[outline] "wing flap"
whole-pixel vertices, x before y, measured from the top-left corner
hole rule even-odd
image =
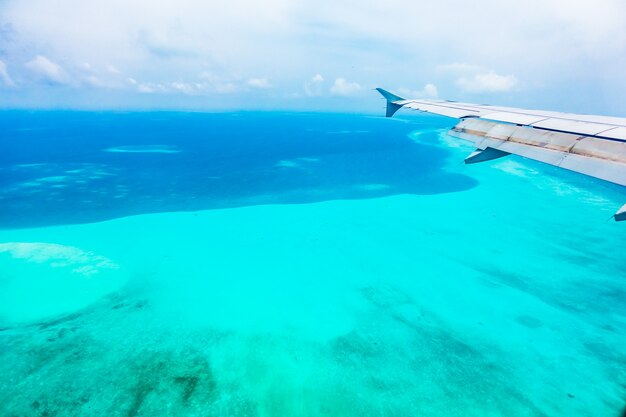
[[[579,135],[575,135],[564,133],[560,133],[547,131],[543,131],[527,128],[517,128],[511,136],[509,140],[516,142],[561,152],[568,152],[578,143],[581,138]]]
[[[500,151],[521,156],[537,161],[591,176],[620,185],[626,186],[626,164],[620,162],[554,150],[544,147],[534,146],[508,140],[504,141],[488,137],[478,138],[468,133],[452,130],[449,135],[466,140],[472,141],[478,149],[485,149],[489,148],[496,149]]]
[[[571,150],[571,153],[596,158],[598,159],[626,163],[626,144],[623,142],[619,142],[590,137],[584,137],[577,142]]]

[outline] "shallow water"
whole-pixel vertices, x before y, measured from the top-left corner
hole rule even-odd
[[[444,135],[449,119],[405,115],[396,120],[349,115],[284,114],[60,113],[4,112],[0,117],[3,132],[0,189],[0,415],[10,416],[93,415],[130,416],[322,416],[442,416],[618,416],[626,398],[626,346],[622,330],[626,322],[626,242],[623,225],[606,220],[626,199],[624,191],[581,176],[513,157],[468,167],[461,160],[472,149]]]

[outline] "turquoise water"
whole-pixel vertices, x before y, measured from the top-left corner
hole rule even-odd
[[[445,135],[450,119],[405,114],[396,120],[355,115],[260,113],[214,114],[192,113],[145,113],[3,112],[0,117],[2,155],[0,163],[0,416],[619,416],[626,401],[626,256],[626,229],[609,218],[626,200],[624,189],[515,157],[467,167],[461,162],[472,148]]]

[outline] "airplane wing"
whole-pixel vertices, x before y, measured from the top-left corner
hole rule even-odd
[[[514,154],[584,174],[626,187],[626,118],[583,115],[473,104],[442,100],[416,99],[407,99],[400,97],[381,88],[376,89],[387,101],[386,116],[391,118],[401,107],[461,119],[450,131],[450,135],[473,142],[477,149],[464,160],[468,164],[486,161]],[[614,216],[616,221],[626,220],[626,204]]]

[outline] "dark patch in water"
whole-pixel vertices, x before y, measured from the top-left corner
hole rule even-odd
[[[520,324],[526,327],[531,328],[539,328],[543,326],[543,322],[537,318],[526,315],[520,315],[522,316],[518,316],[515,320]]]
[[[52,368],[61,364],[73,363],[81,360],[90,353],[83,349],[84,345],[87,341],[84,335],[76,333],[73,329],[60,329],[58,330],[51,329],[37,334],[36,340],[40,340],[41,344],[31,341],[32,345],[26,349],[22,357],[25,365],[27,375],[32,375],[40,373],[45,368]]]
[[[133,394],[133,400],[127,412],[127,417],[132,417],[136,416],[145,399],[149,393],[155,389],[155,385],[150,381],[140,381],[135,388]]]
[[[436,398],[441,398],[449,412],[445,415],[466,415],[468,410],[484,410],[486,414],[548,416],[537,403],[531,402],[522,389],[505,388],[506,395],[500,395],[513,376],[509,372],[507,363],[500,361],[506,352],[496,352],[494,346],[483,346],[479,339],[469,339],[462,334],[457,334],[434,316],[416,306],[409,295],[399,289],[373,286],[362,289],[361,293],[372,305],[373,311],[367,313],[362,322],[351,332],[331,340],[328,345],[330,353],[341,367],[341,372],[351,386],[367,387],[376,399],[379,395],[393,398],[404,407],[396,410],[389,403],[384,410],[384,415],[428,415]],[[367,404],[368,398],[362,398],[366,410],[374,409],[378,404]]]
[[[341,361],[351,362],[354,361],[357,363],[361,361],[365,358],[372,358],[383,355],[384,353],[383,343],[353,331],[343,336],[338,337],[331,341],[331,347],[337,359]]]
[[[534,296],[548,304],[571,312],[584,312],[589,306],[582,302],[582,298],[576,296],[577,292],[568,292],[561,289],[557,290],[536,277],[528,276],[517,271],[511,271],[491,264],[483,263],[475,263],[464,261],[464,264],[483,274],[481,278],[486,284],[493,287],[506,286],[516,289]]]
[[[47,329],[47,328],[59,325],[59,324],[63,324],[81,317],[82,313],[72,313],[56,319],[47,321],[41,323],[35,324],[42,330]]]
[[[533,280],[529,277],[516,271],[512,271],[497,267],[497,265],[481,263],[482,264],[474,263],[469,266],[484,275],[482,278],[486,283],[492,286],[504,285],[515,288],[525,292],[532,292],[533,288],[532,287]]]
[[[56,334],[49,337],[47,339],[48,342],[54,342],[58,340],[62,339],[67,336],[70,331],[71,333],[71,330],[66,328],[63,328],[59,330],[58,331]]]
[[[208,362],[204,357],[197,353],[191,352],[179,353],[157,352],[143,356],[133,373],[136,377],[135,385],[128,392],[131,398],[126,413],[128,417],[139,415],[152,415],[165,408],[165,404],[179,404],[175,408],[181,411],[189,411],[189,407],[208,407],[217,397],[217,386]]]
[[[219,394],[218,387],[206,355],[194,348],[183,348],[182,343],[198,346],[198,339],[193,343],[184,337],[177,350],[149,351],[136,348],[138,340],[148,339],[151,346],[157,338],[148,330],[145,334],[133,333],[128,335],[132,340],[109,340],[106,331],[114,333],[129,320],[128,314],[137,310],[137,303],[126,302],[118,297],[112,297],[81,317],[81,326],[71,326],[67,320],[40,329],[37,325],[18,328],[10,334],[0,336],[0,361],[5,364],[0,382],[0,416],[49,416],[112,415],[119,416],[164,415],[220,415],[221,406],[213,405]],[[92,320],[105,327],[92,334],[92,327],[82,325]],[[211,335],[202,334],[200,344],[204,346],[213,340]],[[131,309],[111,310],[112,305],[127,304]],[[234,406],[234,400],[229,400],[227,407]],[[112,321],[104,324],[102,319]]]
[[[600,327],[604,330],[605,330],[609,332],[613,332],[613,333],[617,332],[617,330],[613,325],[609,324],[604,324]]]
[[[626,355],[613,347],[607,345],[606,343],[597,341],[588,341],[584,343],[585,347],[589,352],[592,356],[604,359],[608,363],[619,364],[622,368],[626,367]]]
[[[187,404],[189,401],[189,399],[194,392],[198,384],[199,380],[198,376],[182,376],[180,377],[175,377],[174,380],[175,383],[182,385],[183,389],[182,399],[184,404]]]
[[[389,286],[377,287],[366,287],[361,289],[361,293],[364,297],[366,299],[374,305],[380,308],[386,309],[387,308],[396,307],[405,304],[413,304],[413,301],[409,295],[395,288]]]

